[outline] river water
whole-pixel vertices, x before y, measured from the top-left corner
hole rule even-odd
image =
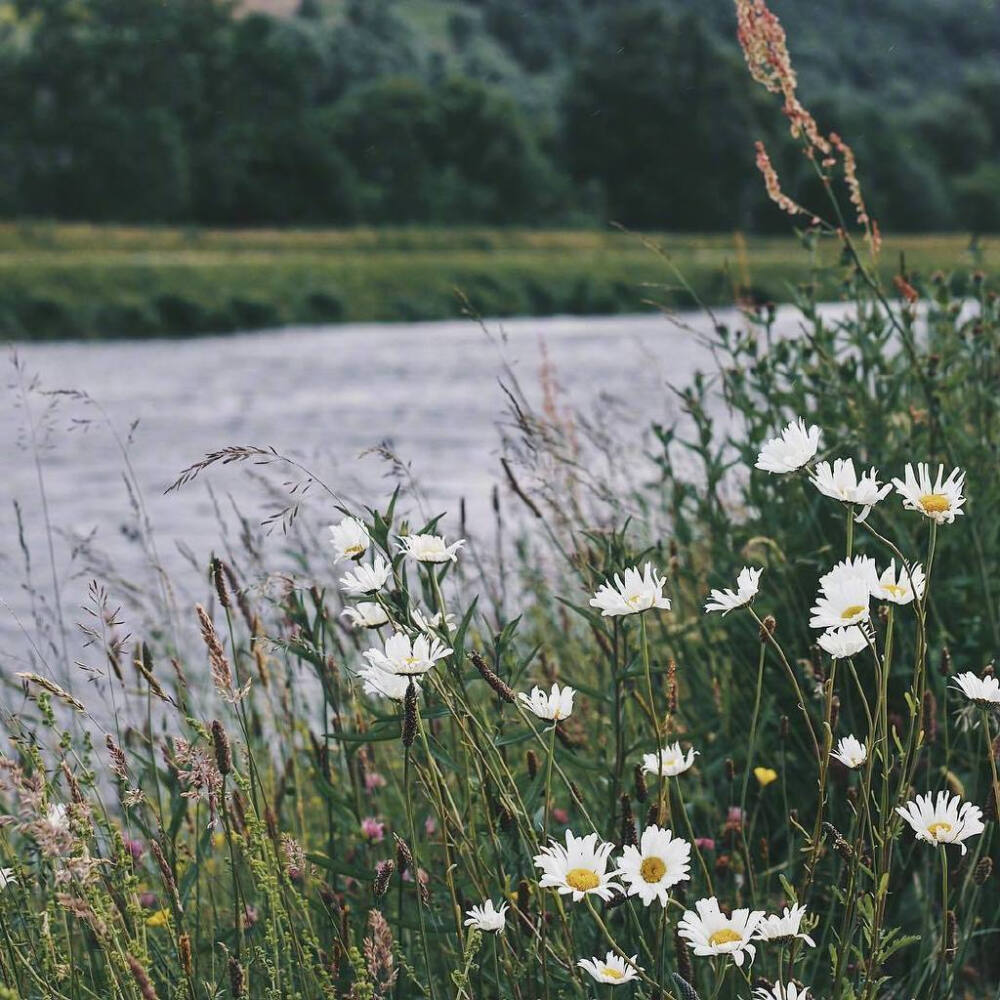
[[[21,373],[10,363],[0,431],[3,465],[0,496],[0,646],[4,674],[30,663],[31,597],[25,588],[27,548],[36,607],[52,603],[51,569],[38,478],[42,479],[54,536],[53,554],[66,620],[79,621],[94,567],[78,550],[81,537],[119,566],[137,558],[130,501],[122,476],[123,455],[103,415],[130,444],[129,453],[164,564],[202,585],[182,553],[194,552],[202,565],[219,543],[220,526],[206,482],[221,496],[233,491],[247,517],[260,520],[275,504],[248,486],[245,472],[219,468],[181,491],[163,495],[180,470],[213,449],[231,444],[271,446],[300,458],[345,496],[374,505],[384,503],[394,484],[383,459],[365,451],[384,442],[414,470],[432,513],[450,511],[443,525],[454,536],[460,497],[466,500],[470,532],[489,523],[491,488],[504,480],[499,463],[500,429],[507,403],[500,381],[515,375],[528,399],[540,403],[545,382],[558,386],[558,405],[620,428],[623,439],[676,415],[676,402],[666,385],[683,385],[698,368],[711,367],[710,355],[691,328],[708,332],[708,319],[694,315],[681,317],[688,330],[659,315],[621,317],[521,319],[479,325],[470,321],[410,324],[306,327],[196,339],[14,345]],[[795,333],[799,314],[782,308],[777,321],[778,332]],[[70,396],[45,396],[44,390],[85,391],[102,409]],[[15,504],[21,507],[25,547],[19,545]],[[267,544],[281,547],[280,533]],[[734,312],[721,317],[738,323]]]

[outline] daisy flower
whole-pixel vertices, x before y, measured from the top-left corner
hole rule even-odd
[[[759,987],[754,990],[753,1000],[810,1000],[808,987],[799,988],[795,983],[782,984],[777,983],[770,989]]]
[[[488,899],[480,906],[473,906],[466,914],[467,918],[464,922],[465,926],[473,927],[481,931],[498,933],[504,931],[506,921],[505,914],[510,905],[505,902],[496,910],[492,901]]]
[[[705,606],[705,613],[721,611],[724,616],[730,611],[748,604],[757,594],[759,587],[759,581],[763,570],[744,567],[738,575],[736,590],[711,590],[710,599]]]
[[[358,628],[377,628],[389,622],[389,617],[386,611],[380,604],[373,602],[361,602],[354,607],[347,607],[341,612],[341,616],[349,619],[352,626]]]
[[[667,610],[671,607],[670,600],[661,593],[666,581],[647,562],[641,574],[637,567],[624,570],[624,580],[620,574],[615,575],[613,586],[609,581],[600,587],[589,603],[591,607],[600,608],[603,616],[619,616],[639,613],[653,608]]]
[[[432,615],[423,613],[418,609],[413,609],[411,615],[414,626],[420,631],[429,633],[441,628],[442,623],[449,632],[455,628],[455,617],[451,614],[442,615],[440,611]]]
[[[774,914],[765,916],[760,922],[755,935],[755,940],[790,940],[796,938],[802,940],[811,947],[815,947],[815,943],[810,935],[801,930],[801,923],[807,908],[803,905],[794,905],[790,908],[785,907],[781,915]]]
[[[981,708],[994,709],[1000,708],[1000,681],[994,676],[980,677],[970,670],[957,675],[954,679],[954,685],[969,701],[974,703]]]
[[[944,466],[939,464],[936,478],[932,480],[928,463],[918,463],[915,473],[912,464],[906,464],[905,480],[893,479],[893,484],[903,499],[903,508],[918,511],[939,524],[953,523],[956,517],[964,513],[961,509],[967,499],[962,495],[965,473],[955,467],[944,480]]]
[[[341,578],[341,586],[349,594],[353,596],[369,595],[378,592],[390,578],[392,570],[390,564],[380,555],[376,555],[371,566],[361,565]]]
[[[656,774],[662,777],[674,777],[689,769],[694,764],[694,757],[700,753],[692,748],[685,754],[679,742],[674,744],[665,746],[655,753],[643,755],[643,771],[647,773]]]
[[[605,901],[623,889],[613,879],[618,873],[617,869],[607,870],[608,861],[615,844],[602,842],[598,846],[598,835],[594,833],[584,837],[576,837],[568,829],[565,834],[566,844],[565,848],[554,839],[533,859],[535,864],[543,873],[539,882],[540,888],[556,888],[560,895],[571,894],[574,902],[578,902],[591,893]]]
[[[12,868],[0,868],[0,890],[7,888],[8,886],[16,884],[17,879]]]
[[[638,955],[633,955],[628,961],[610,950],[603,961],[596,957],[592,959],[580,959],[577,965],[587,971],[592,978],[598,982],[614,985],[619,985],[627,982],[637,977],[640,971],[635,964]]]
[[[854,625],[846,627],[828,630],[818,637],[817,641],[820,647],[825,650],[832,659],[839,659],[852,657],[869,646],[868,636],[862,627]]]
[[[840,576],[824,584],[811,611],[810,628],[827,629],[857,625],[868,620],[870,613],[870,591],[868,582],[860,578],[851,578]]]
[[[412,678],[419,692],[419,685],[415,678],[385,671],[371,664],[367,664],[358,670],[358,677],[362,680],[364,692],[369,695],[388,698],[395,701],[404,701],[409,684]]]
[[[328,526],[331,536],[330,540],[334,547],[336,560],[351,559],[359,559],[367,549],[370,543],[370,537],[366,524],[354,517],[345,517],[339,524]]]
[[[984,831],[981,809],[971,802],[962,803],[958,795],[952,796],[946,791],[940,791],[933,801],[930,792],[896,808],[896,812],[905,819],[914,831],[916,838],[936,845],[952,843],[959,843],[963,856],[967,851],[964,840]]]
[[[766,442],[760,451],[755,467],[764,471],[779,474],[793,472],[805,465],[812,459],[818,450],[821,432],[819,427],[814,425],[807,427],[803,419],[799,418],[786,426],[779,436]]]
[[[639,896],[644,905],[648,906],[656,898],[662,907],[667,905],[668,890],[674,885],[690,878],[690,865],[691,845],[685,840],[673,837],[672,831],[654,825],[644,829],[638,847],[629,844],[623,848],[623,853],[618,862],[620,875],[630,896]]]
[[[925,574],[920,564],[901,567],[898,580],[896,576],[895,562],[894,558],[879,578],[873,592],[875,598],[899,605],[909,605],[915,598],[920,601],[923,597],[926,583]]]
[[[384,643],[384,652],[376,649],[369,649],[363,654],[371,666],[388,673],[407,677],[421,675],[430,670],[436,661],[444,658],[452,653],[452,649],[446,647],[438,640],[422,634],[413,639],[401,632],[396,632]]]
[[[456,562],[458,550],[465,545],[465,540],[461,539],[448,544],[443,536],[434,534],[417,534],[401,536],[399,540],[403,551],[406,555],[418,562],[433,563]]]
[[[864,745],[853,735],[848,735],[840,739],[835,749],[831,751],[830,756],[834,758],[850,769],[854,769],[859,767],[867,761],[867,751]]]
[[[677,931],[692,947],[696,956],[710,956],[729,955],[737,966],[742,966],[745,956],[752,963],[756,950],[751,941],[764,916],[764,912],[745,909],[734,910],[730,918],[721,913],[716,897],[696,901],[695,911],[687,910],[677,925]]]
[[[553,684],[549,695],[542,688],[535,686],[529,695],[522,693],[518,693],[518,698],[522,705],[540,719],[555,721],[567,718],[572,714],[575,690],[567,685],[560,689],[557,684]]]
[[[865,587],[871,592],[878,588],[879,578],[875,560],[868,556],[859,555],[842,560],[820,578],[819,582],[820,590],[824,592],[841,587],[852,586]]]
[[[826,461],[818,463],[810,479],[814,486],[824,495],[843,502],[863,507],[862,511],[855,519],[857,523],[862,523],[867,517],[872,507],[889,493],[892,488],[891,484],[881,484],[878,479],[878,471],[873,468],[859,477],[855,470],[853,459],[835,459],[832,465]]]

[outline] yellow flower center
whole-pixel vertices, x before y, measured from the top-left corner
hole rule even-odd
[[[647,883],[654,884],[660,882],[666,873],[666,867],[663,861],[658,857],[648,857],[642,860],[640,867],[640,874]]]
[[[842,611],[841,616],[844,619],[849,619],[854,617],[864,611],[864,605],[850,605]]]
[[[403,661],[406,665],[411,666],[416,663],[420,662],[420,658],[413,656],[404,657]]]
[[[902,585],[894,584],[883,584],[883,589],[891,595],[897,597],[905,596],[906,590]]]
[[[620,980],[624,978],[624,973],[623,973],[617,969],[607,966],[603,966],[601,970],[604,976],[616,980]]]
[[[345,548],[344,555],[353,556],[361,555],[365,550],[365,546],[361,544],[356,544]]]
[[[711,935],[708,940],[709,944],[715,946],[728,944],[742,941],[741,935],[729,928],[722,928]]]
[[[949,833],[952,829],[952,825],[945,821],[938,821],[929,825],[927,829],[928,834],[936,839],[940,833]]]
[[[950,509],[951,503],[949,499],[946,495],[937,493],[926,494],[921,496],[919,501],[925,512],[930,513],[936,513],[945,512]]]
[[[566,877],[567,884],[577,891],[584,892],[594,889],[599,885],[600,880],[598,876],[594,871],[584,868],[573,868],[568,871]]]
[[[635,606],[643,599],[641,594],[634,594],[626,597],[626,603],[633,607]]]

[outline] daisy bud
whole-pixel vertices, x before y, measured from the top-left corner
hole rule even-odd
[[[221,606],[225,609],[230,608],[230,601],[223,570],[221,562],[217,557],[213,556],[210,563],[210,571],[213,583]]]
[[[989,857],[982,857],[973,870],[973,878],[977,886],[983,886],[990,877],[993,870],[993,860]]]
[[[929,689],[924,692],[922,703],[922,710],[921,727],[924,732],[926,742],[932,744],[936,742],[938,733],[937,714],[937,704],[934,692]]]
[[[396,848],[396,862],[401,873],[407,870],[414,871],[414,860],[411,852],[405,841],[396,834],[392,834]]]
[[[763,620],[759,632],[760,638],[762,642],[766,643],[770,641],[776,630],[777,623],[776,618],[772,615],[767,615]]]
[[[648,800],[648,789],[641,764],[636,764],[634,770],[634,783],[635,795],[638,801],[643,804]]]
[[[376,866],[375,875],[373,882],[373,893],[376,899],[381,898],[387,892],[396,867],[395,862],[391,859],[387,859],[379,862]]]
[[[505,701],[509,703],[515,703],[515,694],[511,687],[496,674],[487,664],[481,655],[475,651],[471,651],[470,657],[482,677],[497,694]]]
[[[404,714],[402,728],[402,742],[405,748],[411,747],[416,737],[417,725],[417,688],[411,677],[404,699]]]
[[[239,961],[234,956],[230,956],[229,961],[229,973],[231,994],[234,1000],[242,1000],[245,996],[245,973],[243,968]]]
[[[630,798],[627,794],[621,794],[622,820],[620,842],[621,847],[629,845],[636,846],[637,840],[634,816],[632,810]]]
[[[529,749],[526,754],[526,765],[529,776],[533,781],[538,773],[538,758],[534,750]]]
[[[225,776],[232,772],[232,757],[230,741],[220,720],[212,720],[211,729],[217,766],[221,775]]]
[[[685,994],[678,979],[690,990],[689,981],[693,976],[690,953],[684,939],[675,928],[674,934],[675,956],[677,972],[674,976],[674,980],[678,987],[679,994],[682,998],[694,994],[692,989],[690,994]]]
[[[954,961],[957,953],[957,920],[954,910],[948,910],[946,914],[946,925],[945,942],[943,956],[945,963],[950,964]]]

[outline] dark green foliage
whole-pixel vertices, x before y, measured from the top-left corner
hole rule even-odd
[[[749,85],[737,45],[732,0],[475,0],[410,4],[392,0],[308,1],[286,19],[217,0],[16,0],[0,27],[0,83],[7,111],[0,126],[0,214],[113,221],[161,221],[227,224],[351,224],[383,222],[590,224],[618,220],[639,227],[777,229],[786,223],[766,199],[753,166],[753,139],[766,139],[789,192],[807,199],[812,179],[777,124],[768,96]],[[885,229],[998,228],[996,163],[1000,152],[1000,79],[993,58],[1000,42],[1000,12],[985,0],[895,0],[874,5],[851,0],[822,3],[773,0],[788,30],[804,99],[825,129],[837,129],[855,146],[873,211]]]

